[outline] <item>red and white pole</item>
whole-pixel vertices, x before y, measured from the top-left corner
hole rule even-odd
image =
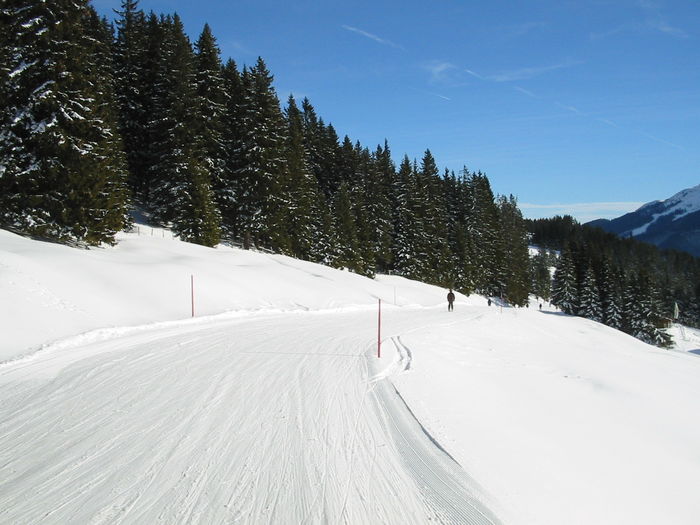
[[[191,314],[193,318],[195,316],[194,301],[194,292],[193,275],[191,275]]]
[[[381,359],[381,299],[378,299],[378,330],[377,351],[377,357]]]

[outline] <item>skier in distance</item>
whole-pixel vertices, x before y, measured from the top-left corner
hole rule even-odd
[[[450,287],[448,294],[447,295],[448,307],[448,311],[453,311],[453,304],[455,299],[455,295]]]

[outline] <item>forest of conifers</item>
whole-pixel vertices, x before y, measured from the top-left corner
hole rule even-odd
[[[696,325],[697,311],[687,307],[697,299],[697,260],[690,257],[692,270],[652,248],[653,268],[636,259],[617,258],[612,239],[599,245],[578,234],[551,247],[564,251],[558,260],[548,253],[529,259],[527,228],[514,197],[494,196],[487,175],[465,169],[440,171],[429,149],[418,159],[403,158],[396,167],[387,141],[371,149],[345,136],[341,139],[332,125],[321,118],[308,99],[298,102],[291,95],[282,106],[273,87],[273,76],[262,59],[240,68],[232,59],[222,60],[215,36],[206,24],[192,45],[178,16],[142,12],[136,0],[124,0],[112,23],[98,16],[88,0],[11,0],[0,11],[4,30],[0,36],[0,98],[5,101],[0,113],[0,226],[23,234],[84,246],[113,243],[117,232],[130,226],[130,211],[137,207],[147,212],[155,223],[168,226],[183,240],[209,246],[223,242],[280,253],[373,276],[377,272],[397,274],[470,293],[500,296],[515,306],[525,306],[529,292],[558,303],[564,311],[602,321],[656,344],[665,344],[663,331],[652,330],[672,299],[682,302],[686,322]],[[570,260],[569,269],[559,268],[551,290],[550,266]],[[632,317],[641,304],[644,322]]]

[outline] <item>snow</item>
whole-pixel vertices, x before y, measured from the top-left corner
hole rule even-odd
[[[696,212],[700,210],[700,185],[686,189],[663,201],[655,201],[645,204],[636,211],[640,211],[651,206],[663,205],[664,209],[661,213],[653,214],[651,220],[643,225],[627,232],[633,236],[643,235],[648,229],[652,225],[661,217],[669,215],[673,217],[673,221],[677,220],[689,214]]]
[[[132,233],[121,233],[117,246],[83,250],[26,239],[0,229],[0,422],[0,523],[322,523],[695,524],[700,511],[698,497],[700,424],[696,407],[700,385],[700,332],[675,325],[671,330],[677,349],[660,350],[595,322],[563,315],[548,306],[515,309],[488,305],[485,297],[457,295],[454,312],[446,312],[445,290],[394,276],[363,277],[286,257],[224,247],[212,249],[177,241],[168,231],[141,225]],[[376,358],[377,300],[382,299],[382,358]],[[194,281],[195,318],[191,318],[191,277]]]

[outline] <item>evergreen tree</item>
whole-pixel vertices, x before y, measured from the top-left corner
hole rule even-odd
[[[573,315],[577,312],[578,300],[575,270],[571,252],[567,247],[559,258],[554,275],[552,287],[552,303],[557,306],[565,313]]]
[[[303,116],[296,103],[294,97],[290,95],[285,113],[288,127],[287,138],[287,167],[288,171],[287,186],[282,192],[288,196],[289,205],[285,209],[287,216],[287,233],[291,242],[291,252],[294,256],[305,259],[310,259],[312,252],[312,245],[324,242],[323,227],[323,218],[320,214],[317,181],[310,168],[304,143],[304,131]]]
[[[335,208],[335,214],[336,220],[335,229],[337,233],[337,249],[335,259],[335,263],[337,267],[349,269],[358,273],[363,273],[363,267],[361,259],[359,255],[359,244],[357,238],[357,233],[351,201],[350,193],[347,182],[343,182],[341,185],[336,197]]]
[[[452,263],[452,258],[449,250],[447,226],[447,213],[442,179],[440,177],[436,162],[430,150],[426,150],[421,160],[420,169],[417,173],[417,201],[419,217],[422,221],[420,231],[421,237],[417,238],[419,250],[425,257],[422,272],[423,279],[429,282],[446,286],[454,285],[450,280]]]
[[[18,0],[1,9],[4,18],[2,92],[5,97],[0,118],[0,224],[27,233],[66,241],[83,241],[89,244],[112,243],[115,235],[127,222],[127,193],[125,187],[126,170],[110,107],[113,103],[112,78],[107,67],[109,51],[104,45],[106,28],[85,0],[45,2]]]
[[[531,259],[531,290],[536,296],[546,301],[550,299],[551,293],[551,282],[552,280],[549,267],[549,258],[546,249],[540,248],[539,252]]]
[[[224,125],[227,99],[220,56],[220,52],[215,39],[211,32],[209,25],[205,24],[202,32],[195,46],[196,53],[195,58],[196,71],[195,76],[200,115],[196,139],[203,149],[205,167],[208,171],[213,188],[220,188],[224,185],[226,157],[224,134]]]
[[[286,172],[286,127],[277,96],[272,84],[273,77],[260,57],[252,70],[243,70],[242,81],[244,95],[240,121],[241,141],[237,150],[233,152],[236,169],[236,188],[237,214],[235,232],[243,240],[245,245],[253,244],[274,249],[287,244],[288,240],[284,234],[285,229],[280,209],[286,199],[281,193]]]
[[[369,177],[365,186],[367,210],[371,231],[371,248],[374,255],[374,264],[380,272],[387,272],[392,266],[392,237],[393,233],[392,214],[392,188],[396,174],[396,169],[392,160],[388,143],[385,139],[384,147],[378,146],[371,160],[372,168],[368,172]]]
[[[500,243],[499,234],[499,221],[498,212],[488,178],[480,173],[472,173],[468,181],[471,200],[469,204],[468,217],[469,233],[473,241],[475,288],[480,293],[493,296],[504,294],[503,283],[499,282],[499,276],[503,275],[503,254]]]
[[[525,224],[521,213],[517,206],[516,198],[512,195],[508,198],[502,196],[499,200],[499,207],[501,251],[503,263],[500,268],[502,273],[498,280],[502,285],[509,302],[517,306],[524,306],[528,303],[529,283],[529,254]]]
[[[223,68],[222,77],[225,104],[222,116],[221,138],[223,145],[224,160],[220,176],[212,180],[215,199],[222,218],[222,232],[225,237],[232,239],[240,236],[236,230],[238,214],[237,201],[237,178],[239,170],[243,167],[237,154],[241,149],[244,136],[242,126],[244,106],[244,93],[242,79],[235,62],[230,58]]]
[[[578,309],[578,315],[590,319],[594,321],[601,322],[603,318],[599,297],[599,292],[592,267],[589,266],[586,272],[579,295],[580,299]]]
[[[393,215],[394,240],[392,249],[393,253],[394,270],[399,274],[411,278],[417,278],[420,270],[416,242],[416,218],[413,212],[415,208],[413,204],[415,184],[415,171],[408,157],[404,156],[399,168],[393,189],[394,199],[396,203]]]
[[[622,329],[621,298],[620,284],[622,277],[615,274],[609,260],[606,256],[602,262],[601,270],[600,287],[601,305],[603,317],[603,322],[610,327],[620,330]]]
[[[150,205],[157,221],[172,223],[173,230],[184,240],[210,246],[217,244],[219,240],[220,214],[214,202],[204,145],[198,132],[202,129],[201,99],[197,95],[196,89],[194,55],[189,41],[184,32],[181,20],[176,16],[162,19],[164,39],[158,66],[155,105],[149,130],[153,141],[152,149],[154,162],[150,167],[153,186],[150,195]]]
[[[147,192],[148,180],[148,151],[145,146],[148,142],[148,128],[150,105],[150,95],[152,88],[149,67],[153,64],[149,61],[148,48],[148,38],[145,15],[138,7],[138,0],[122,0],[121,10],[116,12],[118,16],[116,20],[117,33],[114,45],[114,66],[115,88],[119,110],[119,127],[129,168],[129,185],[136,196],[141,197]]]

